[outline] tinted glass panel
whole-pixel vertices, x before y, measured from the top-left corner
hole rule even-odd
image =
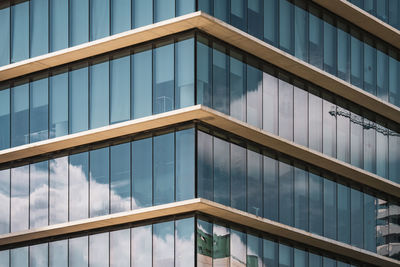
[[[10,89],[0,90],[0,125],[3,125],[0,129],[0,149],[10,148]]]
[[[48,162],[44,161],[30,165],[30,221],[30,228],[42,227],[48,225],[48,189],[49,175]]]
[[[90,151],[90,188],[90,217],[105,215],[109,213],[109,148],[107,147],[99,149]]]
[[[89,169],[88,171],[89,165],[88,151],[83,153],[75,154],[70,156],[69,171],[70,181],[69,179],[70,193],[69,212],[70,220],[76,220],[80,219],[87,218],[89,214]]]
[[[68,134],[68,73],[64,73],[54,76],[50,77],[50,111],[50,129],[49,137],[52,138],[62,136]]]
[[[176,201],[184,200],[194,198],[195,190],[195,183],[194,185],[195,177],[195,134],[194,129],[190,129],[176,132],[176,195]]]
[[[52,224],[67,222],[68,220],[68,157],[64,157],[50,160],[49,164],[50,172],[50,198],[49,223]]]
[[[152,181],[153,166],[152,164],[153,160],[152,145],[152,138],[144,139],[132,142],[132,209],[143,207],[152,206],[152,188],[153,190]]]
[[[49,22],[48,17],[49,13],[48,8],[48,0],[31,0],[30,3],[30,57],[33,57],[44,54],[48,52],[48,34]],[[50,25],[55,22],[51,21]]]
[[[48,138],[48,79],[46,78],[40,80],[31,82],[30,85],[30,132],[30,142],[34,142],[44,140]]]
[[[168,134],[162,135],[154,137],[154,164],[153,168],[154,176],[154,205],[164,204],[175,201],[174,200],[175,183],[174,180],[175,175],[174,168],[174,155],[175,137],[173,132]]]
[[[130,183],[131,179],[131,161],[130,157],[131,153],[130,147],[130,143],[126,143],[110,147],[111,158],[110,167],[111,174],[110,178],[111,182],[110,189],[111,213],[113,213],[130,210],[131,200],[131,187]]]
[[[29,229],[29,165],[11,169],[11,228],[11,232],[15,232]],[[22,251],[17,249],[16,251]],[[18,266],[17,264],[13,266]]]
[[[68,41],[68,0],[50,0],[50,11],[51,9],[50,16],[50,51],[54,51],[62,49],[67,48],[69,44]],[[83,19],[81,17],[80,21]]]

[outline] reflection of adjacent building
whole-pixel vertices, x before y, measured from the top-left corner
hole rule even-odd
[[[389,205],[386,201],[378,200],[377,223],[377,250],[378,254],[388,256],[400,260],[400,206],[394,205]]]

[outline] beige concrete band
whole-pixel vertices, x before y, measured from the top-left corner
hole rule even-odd
[[[199,11],[193,13],[146,26],[107,37],[91,42],[22,61],[1,67],[0,68],[0,81],[6,80],[38,71],[68,63],[125,47],[141,43],[165,36],[196,28],[260,58],[328,90],[372,111],[390,119],[400,124],[400,108],[382,100],[373,95],[295,57],[269,44],[211,16]]]
[[[241,137],[285,154],[344,177],[361,184],[363,184],[399,199],[400,193],[400,185],[391,181],[316,151],[294,143],[276,135],[270,133],[207,107],[200,105],[190,107],[159,114],[146,117],[74,134],[16,147],[0,151],[0,163],[17,160],[78,146],[92,143],[130,134],[138,133],[176,124],[195,120],[200,121],[232,133]]]
[[[399,261],[386,257],[346,244],[292,227],[273,221],[242,211],[213,202],[205,199],[198,198],[189,200],[145,208],[103,216],[39,228],[15,233],[0,235],[0,247],[6,245],[60,235],[73,233],[95,229],[102,227],[112,226],[127,223],[153,219],[165,216],[177,215],[190,212],[200,212],[235,223],[301,243],[307,246],[318,248],[337,255],[341,255],[359,261],[380,266],[394,267],[400,265]]]
[[[360,8],[346,0],[311,0],[322,6],[339,16],[344,18],[354,24],[368,32],[380,38],[395,47],[400,49],[400,31],[392,26],[388,24],[364,10]]]

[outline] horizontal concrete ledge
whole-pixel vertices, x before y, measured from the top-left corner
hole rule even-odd
[[[121,136],[147,131],[184,122],[196,120],[203,122],[234,134],[246,139],[296,158],[313,165],[337,174],[355,182],[366,185],[377,190],[390,195],[396,198],[400,197],[400,185],[391,181],[321,153],[297,144],[236,119],[207,107],[201,105],[197,105],[181,109],[137,119],[83,132],[47,140],[0,151],[0,163],[18,160],[29,157],[57,151]]]
[[[152,219],[165,216],[177,215],[190,212],[200,212],[235,223],[301,243],[307,246],[312,246],[337,255],[341,255],[359,261],[380,266],[394,267],[399,266],[400,262],[359,248],[317,235],[273,221],[253,215],[249,213],[225,206],[205,199],[199,198],[161,205],[124,212],[93,218],[87,219],[19,232],[10,234],[0,235],[0,246],[14,244],[20,242],[34,240],[54,236],[79,232],[104,227]]]
[[[400,49],[400,32],[399,30],[370,14],[368,12],[345,0],[312,0],[316,3],[324,7],[337,15],[342,17],[368,32],[380,38],[390,44]]]
[[[245,51],[258,57],[315,84],[394,121],[400,124],[400,108],[382,100],[371,94],[305,62],[269,44],[209,15],[199,11],[193,13],[121,33],[77,46],[33,58],[16,63],[0,67],[0,81],[2,81],[48,68],[53,67],[118,49],[148,41],[165,36],[195,28],[199,29]]]

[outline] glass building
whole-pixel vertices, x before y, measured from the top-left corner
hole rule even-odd
[[[319,0],[0,0],[0,267],[109,266],[289,267],[400,266],[400,42],[400,4],[397,0],[357,1],[330,0],[331,5]]]

